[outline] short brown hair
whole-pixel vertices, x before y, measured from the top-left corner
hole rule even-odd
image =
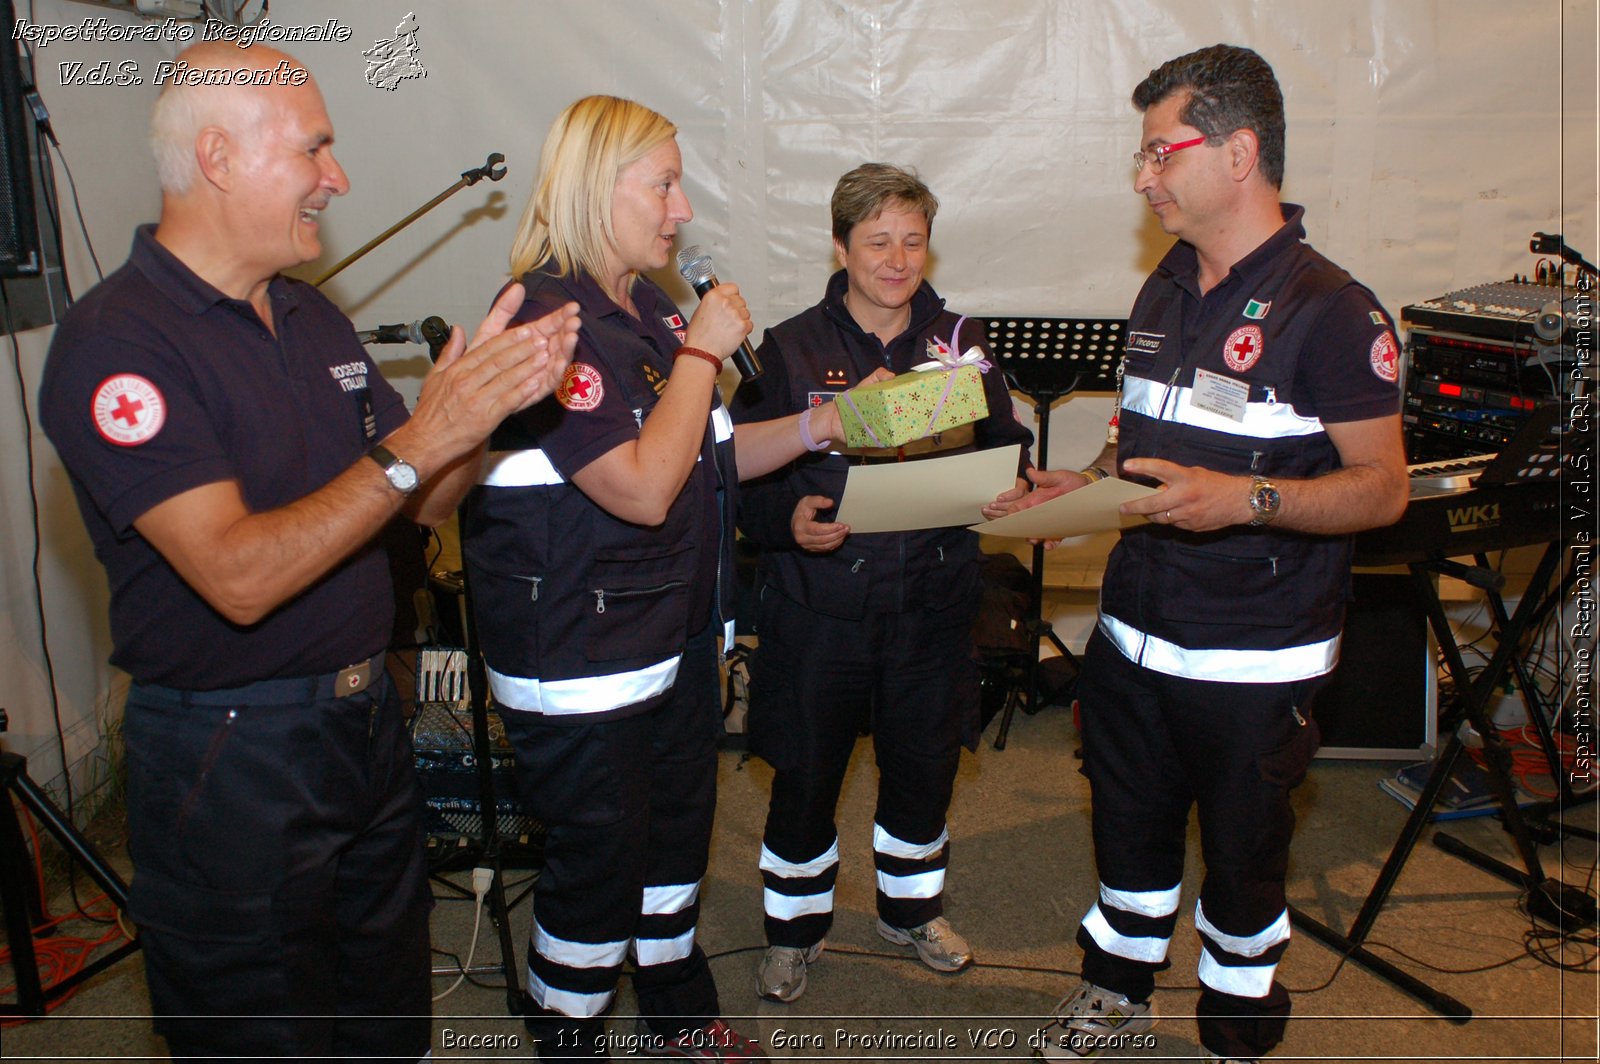
[[[889,205],[923,213],[930,229],[939,205],[937,198],[912,170],[885,163],[865,163],[843,175],[837,183],[831,202],[833,237],[848,247],[849,234],[858,223],[877,217]]]

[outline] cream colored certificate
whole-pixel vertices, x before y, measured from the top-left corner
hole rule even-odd
[[[851,466],[835,520],[850,526],[852,533],[890,532],[954,526],[961,527],[982,520],[981,508],[1015,485],[1021,445],[911,461]]]
[[[1117,508],[1123,503],[1151,495],[1158,490],[1116,478],[1106,478],[1030,508],[970,527],[986,535],[1033,539],[1059,539],[1112,529],[1130,527],[1144,522],[1146,518],[1122,515]]]

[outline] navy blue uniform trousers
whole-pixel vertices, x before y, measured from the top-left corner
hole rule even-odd
[[[856,621],[818,613],[769,586],[763,588],[759,608],[760,641],[752,662],[750,719],[751,747],[775,768],[763,843],[772,858],[763,860],[767,942],[776,946],[807,947],[825,938],[833,921],[832,895],[837,875],[835,812],[846,769],[863,726],[870,725],[879,777],[874,839],[878,914],[893,927],[913,928],[943,915],[943,881],[951,849],[944,833],[966,717],[976,713],[977,685],[972,639],[976,597],[940,610],[873,612]]]
[[[134,871],[129,913],[139,926],[156,1025],[176,1058],[421,1058],[431,1045],[431,1010],[428,917],[432,904],[426,876],[422,807],[409,740],[388,678],[380,674],[366,690],[349,697],[289,705],[219,705],[215,693],[190,694],[134,685],[124,717],[129,770],[128,819]]]
[[[1205,871],[1198,908],[1204,915],[1202,981],[1197,1017],[1204,1047],[1224,1057],[1258,1057],[1281,1041],[1290,1010],[1288,994],[1273,976],[1288,939],[1284,886],[1294,819],[1288,792],[1302,781],[1320,740],[1308,705],[1325,678],[1282,684],[1206,682],[1160,674],[1134,664],[1097,631],[1087,647],[1079,688],[1085,772],[1091,782],[1093,838],[1100,885],[1101,935],[1114,945],[1169,940],[1177,920],[1176,906],[1160,914],[1116,901],[1175,892],[1182,880],[1188,816],[1197,806]],[[1165,961],[1139,959],[1104,948],[1087,926],[1079,928],[1086,980],[1139,1001],[1148,1000]],[[1263,993],[1246,997],[1211,984],[1241,985],[1258,982]]]
[[[717,742],[723,730],[713,623],[687,642],[674,685],[664,704],[637,716],[591,723],[552,722],[531,714],[502,714],[517,759],[519,784],[533,812],[547,827],[543,868],[534,888],[534,936],[529,955],[530,984],[543,984],[547,1007],[531,1002],[526,1025],[540,1041],[541,1058],[593,1055],[627,953],[634,954],[633,982],[641,1009],[655,1033],[670,1039],[706,1026],[721,1013],[714,981],[704,952],[693,941],[699,910],[698,887],[705,874],[715,805]]]

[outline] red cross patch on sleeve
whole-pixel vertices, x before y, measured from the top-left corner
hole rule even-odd
[[[557,400],[563,407],[576,412],[594,410],[600,403],[604,394],[602,378],[598,370],[588,364],[573,362],[568,367],[556,394]]]
[[[129,447],[140,445],[155,437],[164,425],[166,414],[165,400],[158,388],[148,380],[135,374],[118,374],[104,380],[93,393],[91,411],[97,430],[104,439],[115,445]]]
[[[1369,357],[1372,370],[1377,377],[1386,382],[1393,383],[1397,380],[1399,355],[1397,343],[1393,334],[1386,330],[1372,343]]]

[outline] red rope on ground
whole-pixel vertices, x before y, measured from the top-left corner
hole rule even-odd
[[[26,809],[21,809],[32,843],[35,870],[44,921],[34,928],[34,949],[41,985],[47,990],[74,976],[88,964],[98,949],[127,939],[120,924],[116,922],[117,912],[104,893],[91,898],[78,910],[59,916],[52,916],[48,909],[42,866],[38,859],[41,844],[36,824]],[[92,939],[73,935],[39,936],[62,925],[81,920],[113,921],[100,937]],[[46,1013],[57,1008],[81,989],[81,985],[45,1004]],[[31,1017],[15,1017],[0,1020],[0,1029],[31,1022]],[[0,964],[15,965],[11,949],[0,949]],[[15,984],[0,988],[0,996],[17,994],[18,988]],[[102,902],[108,903],[104,911],[94,908]]]

